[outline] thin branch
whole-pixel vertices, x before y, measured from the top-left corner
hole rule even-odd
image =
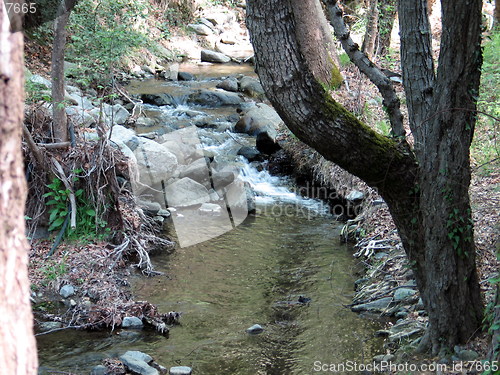
[[[43,143],[37,143],[36,145],[40,147],[43,147],[47,149],[52,149],[67,148],[71,146],[71,143],[69,142],[58,142],[56,143],[47,144]]]
[[[404,138],[406,134],[403,124],[403,116],[400,109],[400,101],[394,89],[392,82],[364,53],[360,51],[359,46],[351,39],[349,31],[343,19],[343,12],[337,3],[337,0],[323,0],[324,3],[329,13],[330,22],[334,29],[336,37],[340,40],[343,48],[351,60],[377,87],[383,98],[383,103],[387,110],[392,130],[394,136]]]
[[[44,159],[41,151],[37,144],[35,142],[30,132],[25,124],[23,124],[23,134],[27,144],[29,148],[32,152],[38,164],[38,166],[44,170],[46,169]]]
[[[52,158],[52,161],[58,171],[59,177],[69,192],[69,196],[71,207],[71,218],[70,223],[72,229],[76,229],[76,199],[72,188],[71,185],[66,177],[62,167],[58,161],[54,158]]]

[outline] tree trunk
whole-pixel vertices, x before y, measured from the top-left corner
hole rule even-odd
[[[52,87],[53,123],[53,137],[55,142],[63,142],[68,141],[68,133],[67,118],[64,101],[65,97],[64,55],[65,51],[67,33],[66,29],[69,19],[71,8],[75,6],[76,0],[60,0],[57,18],[54,21],[54,36],[52,56],[52,67],[51,71]]]
[[[383,56],[389,52],[389,50],[391,39],[392,31],[397,12],[397,0],[379,0],[378,4],[379,16],[378,24],[379,42],[379,48],[378,55]]]
[[[27,269],[27,252],[28,246],[25,236],[24,212],[26,193],[26,187],[22,162],[21,141],[23,115],[24,111],[23,94],[24,79],[23,74],[23,36],[21,32],[10,33],[9,21],[4,3],[0,4],[0,177],[0,360],[3,374],[32,375],[37,374],[37,360],[36,345],[33,333],[33,319],[29,297],[30,290]],[[19,30],[20,21],[14,13],[11,18],[13,25],[12,30]]]
[[[378,29],[379,15],[378,4],[378,0],[370,0],[369,10],[368,17],[368,22],[361,49],[367,56],[370,59],[372,59],[374,54],[379,31]]]
[[[414,135],[419,141],[417,159],[404,139],[394,140],[375,133],[334,101],[325,89],[326,83],[318,80],[307,65],[298,40],[296,21],[302,14],[295,14],[290,0],[249,0],[247,6],[247,22],[255,52],[257,70],[267,96],[286,124],[296,136],[324,156],[377,189],[388,205],[402,240],[430,318],[429,336],[434,354],[444,347],[449,347],[467,341],[479,327],[482,309],[475,267],[475,257],[468,201],[469,170],[468,165],[468,147],[474,124],[473,112],[454,111],[450,108],[466,108],[471,111],[475,109],[471,94],[466,90],[477,87],[479,74],[477,49],[480,32],[473,25],[481,20],[476,11],[478,0],[474,1],[474,9],[465,16],[462,12],[466,1],[443,0],[445,26],[455,31],[450,36],[458,36],[458,40],[443,39],[438,79],[438,84],[434,87],[433,65],[430,44],[430,34],[420,28],[427,19],[426,6],[408,4],[408,25],[401,21],[402,28],[410,28],[404,46],[406,55],[402,58],[407,67],[417,68],[416,76],[421,79],[408,102],[412,108],[410,121]],[[447,171],[439,177],[438,188],[431,183],[439,169]],[[453,54],[457,62],[446,69],[448,60]],[[445,188],[452,193],[453,202],[442,192]],[[439,92],[441,101],[434,99],[433,92]],[[450,217],[456,208],[458,212],[457,217]],[[329,0],[327,6],[335,5],[335,1]],[[455,228],[459,246],[455,245]],[[406,70],[406,79],[413,79]],[[408,53],[413,54],[414,61],[409,58]],[[434,125],[422,127],[424,123]],[[424,61],[424,67],[417,66]]]
[[[335,45],[330,33],[328,22],[322,10],[321,3],[317,0],[290,0],[295,14],[302,15],[295,20],[298,40],[302,53],[307,57],[307,63],[310,70],[319,81],[328,83],[330,87],[338,87],[342,82],[342,78],[338,69],[340,65],[338,59],[335,49]]]

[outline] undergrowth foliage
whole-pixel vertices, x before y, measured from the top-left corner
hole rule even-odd
[[[93,0],[81,0],[71,14],[69,29],[70,41],[67,50],[67,59],[79,65],[78,71],[72,73],[79,78],[79,83],[85,86],[95,83],[104,84],[109,82],[113,69],[121,67],[124,57],[132,55],[136,50],[149,44],[150,40],[147,35],[146,22],[150,5],[147,1],[127,0],[97,1]]]
[[[482,113],[479,115],[471,148],[471,155],[476,167],[480,167],[479,172],[483,174],[488,175],[498,170],[498,159],[500,156],[500,146],[498,143],[498,132],[500,113],[500,56],[498,52],[500,49],[500,34],[498,30],[493,32],[484,45],[483,56],[483,62],[480,93],[478,103],[478,108]]]

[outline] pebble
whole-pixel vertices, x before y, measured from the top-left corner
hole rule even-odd
[[[246,331],[248,334],[252,334],[254,335],[262,333],[264,330],[264,329],[261,325],[257,324],[254,324],[254,325],[246,329]]]

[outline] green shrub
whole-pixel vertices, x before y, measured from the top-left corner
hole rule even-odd
[[[148,2],[141,0],[114,0],[98,2],[94,0],[81,0],[71,14],[69,29],[70,42],[67,48],[67,59],[82,66],[81,76],[86,78],[79,83],[84,85],[91,84],[108,84],[112,76],[113,68],[123,68],[123,62],[125,57],[133,55],[139,48],[147,46],[150,42],[145,30],[148,13]]]

